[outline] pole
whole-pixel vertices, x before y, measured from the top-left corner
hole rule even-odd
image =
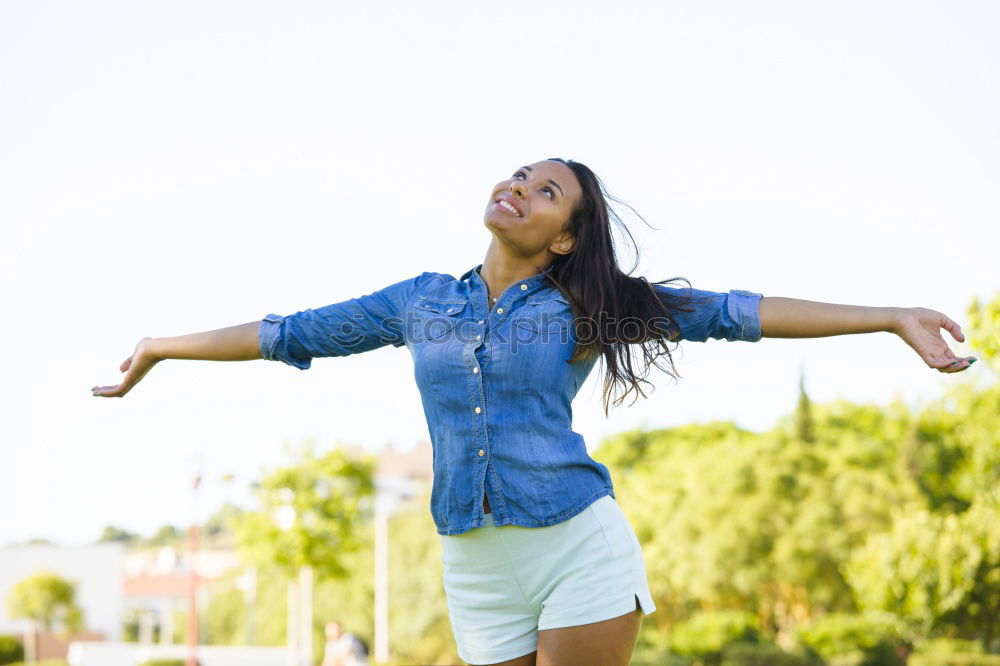
[[[35,619],[28,619],[25,634],[24,646],[25,650],[25,661],[29,664],[33,664],[37,662],[37,627]]]
[[[255,645],[255,621],[257,594],[257,571],[256,567],[250,567],[247,573],[247,586],[245,590],[246,614],[246,643],[249,647]]]
[[[376,664],[386,663],[389,658],[388,578],[388,512],[383,502],[376,501],[375,506],[374,522],[375,592],[374,619],[374,660]]]
[[[309,565],[303,565],[299,571],[299,599],[300,603],[299,620],[299,647],[301,666],[312,666],[313,646],[312,626],[313,610],[313,570]]]
[[[299,635],[298,629],[300,604],[299,603],[299,596],[298,581],[294,576],[290,576],[288,583],[287,616],[287,641],[288,647],[286,663],[290,666],[300,666],[299,661],[299,647],[298,643]]]
[[[189,541],[189,589],[188,600],[187,637],[188,655],[184,666],[198,666],[197,658],[198,634],[198,606],[197,601],[198,577],[195,565],[199,539],[199,531],[196,514],[197,506],[197,493],[201,480],[201,476],[199,472],[195,477],[192,490],[192,518],[188,533]]]

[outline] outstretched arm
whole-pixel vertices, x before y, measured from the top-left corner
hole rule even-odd
[[[125,374],[120,384],[111,386],[95,386],[91,388],[93,396],[108,397],[123,397],[160,361],[168,359],[231,361],[262,359],[259,344],[260,320],[220,329],[172,337],[156,338],[147,337],[140,340],[131,356],[121,363],[119,370]]]
[[[833,304],[782,297],[762,297],[759,306],[762,337],[794,338],[817,337],[876,332],[889,332],[897,335],[918,353],[927,366],[943,372],[955,372],[963,370],[976,360],[972,357],[956,357],[941,335],[940,329],[946,329],[956,341],[964,342],[965,338],[958,324],[940,312],[925,308],[875,307]]]

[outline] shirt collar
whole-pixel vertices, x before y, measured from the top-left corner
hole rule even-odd
[[[535,285],[535,283],[543,283],[547,281],[546,276],[553,268],[554,264],[551,264],[541,272],[524,279],[517,281],[520,283],[526,283],[530,287]],[[459,279],[462,281],[472,278],[472,281],[481,286],[485,287],[485,283],[480,275],[481,263],[465,272]]]

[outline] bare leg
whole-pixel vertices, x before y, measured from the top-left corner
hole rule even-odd
[[[536,666],[627,666],[630,662],[638,635],[643,614],[636,598],[636,609],[622,616],[595,623],[539,631]]]

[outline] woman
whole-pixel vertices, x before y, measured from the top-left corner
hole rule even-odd
[[[578,162],[550,159],[525,166],[493,187],[483,220],[493,236],[483,262],[459,278],[429,271],[358,298],[286,316],[267,314],[262,321],[172,338],[144,338],[120,368],[126,374],[119,386],[93,387],[94,396],[122,397],[161,359],[247,360],[265,358],[308,370],[314,357],[344,356],[388,345],[410,349],[435,454],[431,510],[442,544],[446,598],[460,658],[474,664],[628,664],[643,615],[654,612],[639,542],[616,502],[607,468],[588,456],[581,436],[571,429],[571,401],[599,356],[604,360],[604,409],[617,385],[626,390],[614,401],[617,406],[633,391],[639,396],[650,366],[670,357],[667,341],[718,339],[756,341],[763,337],[813,337],[882,331],[898,334],[932,368],[944,373],[965,370],[975,359],[955,357],[940,334],[941,327],[963,342],[959,325],[931,309],[838,305],[775,297],[738,289],[723,293],[669,287],[624,274],[616,264],[610,221],[621,222],[607,207],[603,185],[590,169]],[[632,352],[643,352],[639,368],[634,367]]]

